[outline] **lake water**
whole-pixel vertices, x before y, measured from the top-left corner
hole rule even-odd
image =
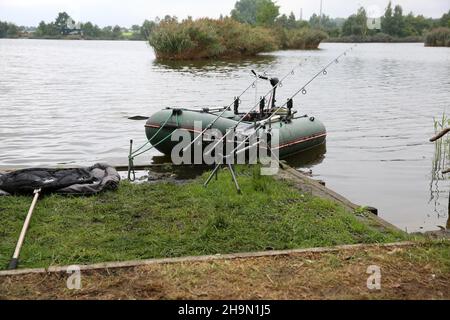
[[[345,44],[322,44],[318,51],[282,51],[243,61],[182,63],[157,63],[151,48],[143,42],[18,40],[0,40],[0,169],[61,164],[82,165],[105,161],[115,164],[126,164],[130,138],[138,145],[145,142],[144,121],[128,121],[129,116],[148,115],[166,106],[197,107],[228,105],[253,79],[249,70],[267,71],[269,75],[281,77],[302,61],[301,69],[284,81],[277,101],[283,101],[326,64],[351,45]],[[308,87],[308,93],[293,100],[299,113],[316,116],[324,122],[328,129],[327,147],[288,159],[290,163],[300,168],[312,169],[314,176],[325,181],[327,185],[358,204],[376,206],[380,211],[380,216],[403,229],[410,231],[433,230],[446,225],[448,217],[447,208],[450,183],[435,171],[435,146],[427,140],[434,134],[433,117],[439,117],[450,108],[450,50],[446,48],[426,48],[421,44],[360,44],[337,64],[333,64],[326,76],[321,76]],[[254,105],[256,96],[261,95],[269,89],[267,83],[261,83],[242,97],[242,110]],[[140,162],[158,161],[158,152],[141,157]]]

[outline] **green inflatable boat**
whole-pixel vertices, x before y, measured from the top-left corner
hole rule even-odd
[[[192,140],[204,130],[214,121],[212,128],[218,129],[224,135],[229,129],[234,128],[243,115],[228,110],[217,118],[219,111],[217,112],[206,109],[202,110],[195,110],[175,108],[167,108],[152,115],[145,124],[146,135],[152,145],[158,150],[166,155],[170,155],[173,149],[180,141],[172,141],[171,136],[174,131],[179,129],[189,131],[192,136]],[[279,143],[271,148],[277,148],[281,158],[309,149],[324,143],[326,138],[326,130],[324,125],[317,119],[306,115],[300,116],[293,115],[289,117],[282,114],[270,123],[272,130],[278,129]],[[257,127],[264,121],[264,117],[260,117],[256,114],[251,114],[251,116],[241,122],[240,127],[246,126],[246,130]],[[267,122],[262,130],[266,129],[269,125]]]
[[[270,149],[278,151],[278,157],[282,158],[315,147],[324,143],[326,138],[326,128],[317,118],[306,115],[299,116],[293,109],[293,100],[289,99],[283,106],[277,108],[275,96],[279,82],[278,78],[268,78],[264,76],[256,76],[269,81],[272,86],[271,96],[267,105],[264,96],[259,103],[259,110],[255,111],[256,106],[248,112],[239,112],[239,98],[235,98],[232,111],[231,106],[213,109],[205,108],[200,110],[180,108],[167,108],[152,115],[145,124],[146,135],[149,142],[158,150],[164,154],[171,155],[173,149],[179,146],[180,140],[173,136],[178,129],[190,133],[190,142],[201,138],[204,145],[224,142],[229,140],[230,129],[234,134],[233,138],[237,144],[241,143],[244,148],[250,146],[251,142],[250,136],[255,136],[261,139],[269,133],[272,138],[276,129],[276,139],[270,139]],[[212,140],[205,135],[206,129],[217,129],[225,138]]]

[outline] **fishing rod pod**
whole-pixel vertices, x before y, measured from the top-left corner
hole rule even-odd
[[[354,50],[352,49],[358,45],[356,44],[343,52],[339,56],[332,60],[309,80],[282,105],[275,110],[270,113],[268,120],[269,120],[283,108],[287,105],[292,103],[292,99],[298,95],[299,93],[306,94],[306,87],[315,80],[320,74],[327,75],[327,70],[333,63],[337,63],[342,56],[346,56],[348,51]],[[227,156],[234,155],[236,151],[240,149],[242,145],[246,144],[250,137],[249,135],[235,147]],[[264,125],[260,124],[254,128],[255,132],[258,132]],[[219,141],[216,146],[225,139],[228,133],[227,132]],[[205,188],[211,179],[207,179],[208,180],[204,183]],[[281,82],[278,82],[274,88],[279,86]],[[217,168],[221,167],[219,163],[216,167]],[[310,119],[312,122],[316,119],[312,118]],[[241,121],[234,127],[236,128]]]

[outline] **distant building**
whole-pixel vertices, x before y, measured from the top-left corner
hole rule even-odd
[[[381,28],[381,18],[367,18],[367,28],[371,30],[380,30]]]
[[[381,28],[381,21],[382,11],[380,7],[376,5],[372,5],[367,8],[367,28],[371,30],[380,30]]]
[[[69,17],[67,21],[66,26],[63,28],[61,33],[64,35],[83,35],[83,31],[81,29],[81,25],[79,22],[77,23],[71,18]]]
[[[62,30],[62,34],[65,35],[81,35],[82,37],[83,33],[82,29],[78,28],[72,28],[74,29],[69,28],[65,28]]]

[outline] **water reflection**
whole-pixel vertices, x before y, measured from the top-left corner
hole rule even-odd
[[[322,163],[325,158],[326,150],[326,142],[320,145],[310,149],[290,156],[284,159],[289,165],[295,168],[309,168]],[[209,170],[213,167],[205,165],[196,166],[192,166],[185,167],[183,166],[174,166],[175,172],[176,177],[180,179],[189,179],[194,178]],[[154,156],[152,158],[151,164],[156,165],[163,165],[172,162],[170,155],[160,155]],[[154,168],[156,171],[160,170],[163,172],[168,169],[163,166]]]
[[[170,155],[157,155],[152,157],[151,164],[159,164],[172,163]]]
[[[289,165],[295,168],[309,168],[322,163],[324,161],[326,152],[327,151],[326,146],[326,142],[320,145],[313,148],[290,156],[284,159]]]
[[[219,60],[203,60],[181,61],[173,61],[169,60],[161,61],[155,60],[153,63],[154,67],[160,70],[174,71],[195,74],[201,74],[213,71],[219,73],[228,73],[236,71],[238,69],[260,69],[258,70],[266,69],[276,61],[276,57],[269,55],[259,55],[259,56],[248,58],[241,60],[237,59]]]

